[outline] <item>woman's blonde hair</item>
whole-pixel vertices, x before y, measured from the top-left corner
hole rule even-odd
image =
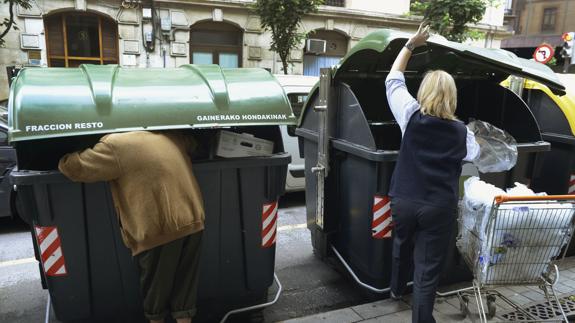
[[[456,120],[455,112],[457,104],[457,91],[454,79],[451,75],[444,71],[440,70],[435,70],[427,72],[419,88],[417,95],[417,99],[421,107],[420,112],[425,115],[429,115],[450,120]]]

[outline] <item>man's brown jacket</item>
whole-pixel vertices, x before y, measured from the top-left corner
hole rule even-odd
[[[66,155],[60,160],[59,167],[60,171],[73,181],[86,182],[109,181],[116,210],[119,217],[124,242],[134,255],[202,230],[204,226],[204,213],[202,197],[197,183],[192,171],[192,166],[188,153],[194,142],[178,132],[156,132],[138,131],[126,133],[112,134],[105,136],[92,148]]]

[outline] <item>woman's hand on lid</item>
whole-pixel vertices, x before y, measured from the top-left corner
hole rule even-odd
[[[414,48],[425,45],[427,40],[428,39],[430,35],[429,30],[430,30],[430,26],[428,21],[423,21],[425,22],[422,22],[418,29],[417,33],[408,40],[408,44],[412,45]]]

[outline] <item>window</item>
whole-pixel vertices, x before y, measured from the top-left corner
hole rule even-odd
[[[299,118],[301,114],[303,107],[308,95],[308,93],[290,93],[288,94],[287,94],[292,110],[296,118]],[[295,133],[295,128],[297,127],[292,125],[287,127],[287,132],[289,136],[293,137],[297,137]]]
[[[307,98],[308,94],[306,93],[289,93],[288,96],[292,110],[295,116],[299,118],[300,115],[303,108],[303,106]]]
[[[54,67],[76,67],[82,64],[118,64],[118,40],[116,23],[110,19],[93,14],[87,13],[78,13],[74,12],[51,15],[45,18],[44,22],[46,31],[46,41],[48,49],[48,65]]]
[[[232,25],[226,23],[210,22],[201,22],[192,26],[190,34],[190,43],[191,63],[196,64],[217,64],[225,68],[232,68],[241,67],[243,43],[243,34],[242,30]]]
[[[330,6],[341,7],[345,7],[345,0],[326,0],[325,3],[325,5]]]
[[[513,0],[506,0],[505,7],[505,14],[510,15],[513,13]]]
[[[348,43],[348,38],[344,35],[338,32],[322,30],[313,30],[308,35],[308,39],[317,39],[326,41],[325,52],[321,53],[315,52],[305,52],[303,66],[304,64],[304,75],[316,76],[320,76],[320,69],[324,67],[330,67],[337,64],[340,60],[347,53]]]
[[[196,64],[202,65],[213,64],[213,54],[210,52],[201,52],[197,51],[192,53],[192,62]]]
[[[542,31],[555,31],[557,8],[545,8],[543,12],[543,14]]]

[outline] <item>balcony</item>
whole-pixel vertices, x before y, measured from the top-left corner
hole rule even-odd
[[[345,7],[345,0],[326,0],[325,3],[326,6],[343,7]]]

